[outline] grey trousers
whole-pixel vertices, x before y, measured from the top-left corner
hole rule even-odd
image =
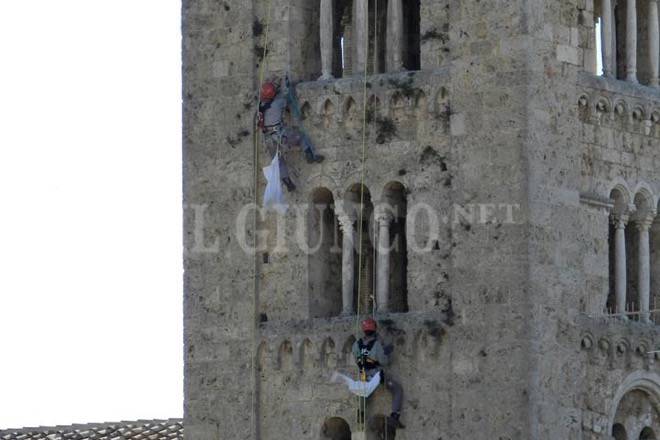
[[[401,385],[396,381],[386,376],[385,381],[386,388],[389,390],[392,396],[392,412],[400,413],[402,409],[403,399],[403,389]]]
[[[399,382],[393,379],[387,374],[381,371],[381,374],[384,375],[385,379],[384,383],[386,387],[391,394],[392,398],[392,412],[399,413],[401,412],[402,408],[404,394],[403,389]],[[372,378],[379,370],[369,371],[368,370],[367,375],[368,379]]]

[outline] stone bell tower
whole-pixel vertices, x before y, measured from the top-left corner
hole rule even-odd
[[[393,363],[385,370],[404,386],[403,429],[396,439],[652,439],[660,435],[660,373],[658,367],[660,278],[660,228],[656,219],[660,186],[660,92],[658,88],[658,4],[651,0],[183,0],[183,160],[185,272],[185,435],[192,440],[377,438],[377,432],[357,426],[355,397],[328,379],[333,371],[355,372],[350,351],[360,316],[375,314],[382,337],[394,345]],[[260,170],[271,162],[253,125],[261,69],[268,74],[289,75],[294,82],[303,117],[299,123],[327,159],[321,164],[307,164],[299,150],[285,153],[298,191],[287,194],[287,214],[259,213],[265,182]],[[383,387],[370,400],[366,417],[389,413],[390,396]]]

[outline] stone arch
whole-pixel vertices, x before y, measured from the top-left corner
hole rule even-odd
[[[302,120],[307,120],[312,113],[312,109],[310,103],[306,101],[302,104],[301,109],[301,114]]]
[[[368,100],[367,109],[367,114],[368,122],[374,122],[378,120],[381,116],[382,110],[383,109],[380,98],[375,95],[371,95]]]
[[[267,341],[262,341],[259,345],[257,351],[256,357],[257,369],[260,371],[265,371],[268,365],[268,356],[269,358],[268,351],[269,351]]]
[[[300,365],[303,371],[310,371],[314,369],[316,365],[316,351],[314,350],[314,346],[312,342],[309,338],[305,338],[300,345],[299,353]]]
[[[357,104],[355,100],[352,96],[348,96],[344,102],[343,109],[342,118],[347,128],[353,129],[357,128],[360,124],[359,112]]]
[[[631,203],[631,194],[624,180],[616,183],[610,191],[609,197],[613,205],[610,215],[610,219],[608,233],[608,252],[609,268],[608,272],[609,282],[609,292],[606,301],[605,308],[608,314],[621,313],[625,313],[627,309],[627,297],[622,305],[617,303],[617,289],[619,289],[622,299],[624,294],[623,290],[628,291],[628,271],[630,264],[628,264],[628,247],[633,233],[632,229],[628,223]],[[617,252],[619,253],[621,261],[617,261]],[[619,246],[623,246],[623,249],[618,249]],[[621,267],[622,263],[626,267]]]
[[[448,89],[444,87],[440,87],[435,94],[434,105],[433,111],[436,115],[440,115],[445,114],[449,111],[449,93]]]
[[[278,350],[277,365],[278,369],[284,371],[293,369],[293,351],[291,343],[289,340],[284,340],[280,345]]]
[[[651,404],[659,414],[660,412],[660,375],[656,373],[643,371],[637,371],[629,375],[621,384],[616,391],[613,398],[609,409],[608,424],[610,428],[610,432],[619,421],[616,418],[618,409],[624,397],[629,393],[633,391],[641,391],[647,396]]]
[[[635,187],[633,202],[638,212],[640,208],[643,208],[645,214],[651,212],[655,212],[657,204],[657,199],[654,191],[650,185],[645,182],[641,182]]]
[[[580,96],[577,101],[577,107],[579,119],[584,122],[589,121],[590,117],[590,100],[589,95],[585,93]]]
[[[404,185],[398,181],[391,181],[385,185],[382,193],[380,210],[383,215],[380,221],[385,223],[387,227],[381,224],[376,232],[378,236],[379,246],[390,250],[381,258],[388,258],[389,274],[387,273],[388,311],[395,312],[408,312],[408,286],[407,279],[408,257],[408,248],[406,236],[407,196],[407,191]],[[390,235],[384,239],[379,235],[386,232]]]
[[[357,339],[353,335],[349,335],[349,336],[344,343],[342,349],[342,361],[345,366],[350,366],[353,361],[352,348]]]
[[[653,192],[647,184],[640,183],[635,190],[632,204],[634,211],[630,217],[629,224],[626,229],[627,267],[627,302],[635,312],[649,306],[649,292],[650,272],[646,269],[650,269],[650,230],[651,222],[655,214],[656,204]],[[634,319],[639,319],[639,315],[634,315]],[[643,249],[648,246],[648,252]],[[643,271],[648,275],[642,276]]]
[[[594,102],[594,108],[593,110],[595,118],[595,122],[602,125],[604,118],[605,120],[606,115],[610,114],[612,107],[611,101],[607,98],[603,96],[599,96]],[[611,116],[614,117],[614,113],[612,113]]]
[[[654,431],[651,427],[645,427],[640,434],[639,439],[640,440],[657,440],[657,437]]]
[[[406,115],[407,100],[401,93],[397,91],[391,97],[389,102],[389,106],[390,116],[395,122],[405,119]]]
[[[642,105],[636,105],[632,108],[631,113],[631,118],[633,122],[638,123],[642,122],[645,118],[646,113]]]
[[[592,334],[590,333],[584,333],[582,337],[581,342],[580,344],[582,349],[585,350],[589,351],[593,348],[594,344],[594,339]]]
[[[612,428],[611,434],[614,439],[615,440],[628,440],[628,437],[625,428],[622,424],[618,423],[616,423]]]
[[[320,440],[351,440],[352,436],[350,426],[343,418],[336,417],[332,417],[325,420],[321,428],[321,433]]]
[[[413,340],[413,351],[414,357],[418,360],[422,361],[426,359],[426,353],[429,345],[428,342],[428,335],[424,331],[420,330],[415,333]]]
[[[414,99],[414,106],[415,116],[420,119],[426,118],[428,114],[428,98],[425,92],[420,89],[416,95]]]
[[[335,116],[335,105],[332,100],[328,98],[324,101],[321,109],[321,113],[323,121],[323,124],[326,129],[331,127],[333,124]]]
[[[630,113],[629,106],[627,102],[623,98],[615,99],[612,105],[613,110],[613,114],[617,117],[623,120],[627,119]]]
[[[633,200],[632,193],[627,183],[623,179],[619,178],[615,182],[611,187],[609,193],[609,197],[613,200],[614,204],[614,210],[618,213],[627,213]]]
[[[307,239],[308,269],[308,286],[311,318],[325,318],[339,315],[342,310],[342,302],[341,275],[342,265],[341,248],[339,244],[339,225],[336,216],[334,198],[332,192],[324,187],[313,189],[310,199],[310,208],[308,212],[308,235]]]
[[[337,359],[334,340],[330,336],[323,341],[321,348],[321,363],[324,368],[333,369],[337,367]]]

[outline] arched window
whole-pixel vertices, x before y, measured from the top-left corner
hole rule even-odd
[[[353,310],[359,310],[362,314],[373,309],[374,281],[374,249],[372,245],[373,241],[371,235],[372,230],[370,223],[373,211],[373,206],[369,189],[361,184],[355,184],[349,188],[344,198],[345,209],[353,225],[353,257],[352,262],[353,268]],[[344,247],[342,252],[348,252],[348,248]],[[351,268],[345,268],[346,272]],[[349,289],[350,286],[343,286]]]
[[[649,427],[645,427],[640,434],[639,440],[656,440],[657,438],[654,431]]]
[[[627,440],[627,436],[625,428],[622,424],[618,423],[614,425],[612,431],[612,437],[616,440]]]
[[[656,310],[660,309],[660,215],[658,215],[652,225],[650,233],[650,258],[651,282],[650,286],[651,290],[650,297],[650,307],[652,310]],[[651,314],[651,320],[657,324],[660,324],[660,312],[655,312]],[[660,212],[660,203],[657,207],[656,212]]]
[[[633,389],[625,394],[619,402],[616,411],[612,431],[612,435],[615,440],[640,439],[651,440],[656,438],[655,434],[651,427],[655,427],[660,426],[660,409],[657,396],[653,396],[643,389]],[[640,431],[641,427],[646,427]],[[636,436],[639,431],[639,437]]]
[[[610,216],[609,237],[609,293],[606,306],[608,314],[617,314],[622,315],[626,313],[629,307],[627,301],[628,282],[630,246],[630,229],[632,229],[629,224],[629,199],[625,188],[617,187],[611,192],[610,197],[614,205]]]
[[[321,440],[351,440],[351,436],[352,436],[349,424],[343,419],[338,417],[337,417],[327,418],[323,424],[321,430]]]
[[[406,228],[406,216],[407,212],[406,191],[403,185],[398,182],[393,182],[385,186],[382,202],[379,206],[379,213],[376,218],[378,225],[376,233],[378,237],[377,283],[388,283],[378,286],[378,300],[387,304],[384,308],[379,304],[378,311],[399,312],[408,312],[407,271],[408,260],[407,255]]]
[[[338,316],[342,311],[341,282],[341,248],[339,244],[339,233],[338,224],[335,214],[334,199],[332,194],[327,188],[319,188],[312,192],[311,205],[308,214],[308,280],[310,300],[310,315],[315,318]]]

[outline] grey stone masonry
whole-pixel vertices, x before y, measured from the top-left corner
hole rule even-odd
[[[355,375],[349,348],[358,335],[359,318],[374,313],[385,339],[394,345],[393,364],[386,369],[404,388],[403,430],[396,432],[397,440],[597,440],[660,438],[660,258],[660,93],[657,88],[659,27],[656,0],[316,0],[183,0],[183,167],[185,274],[184,297],[185,419],[188,440],[375,439],[379,433],[357,425],[355,397],[328,379],[335,370]],[[284,153],[298,190],[286,195],[290,208],[285,215],[254,211],[261,204],[265,185],[262,170],[270,161],[253,126],[261,67],[268,75],[289,75],[295,84],[303,118],[299,123],[326,161],[309,165],[299,150]],[[387,414],[391,398],[383,387],[368,402],[367,419]],[[606,44],[597,52],[597,32]]]

